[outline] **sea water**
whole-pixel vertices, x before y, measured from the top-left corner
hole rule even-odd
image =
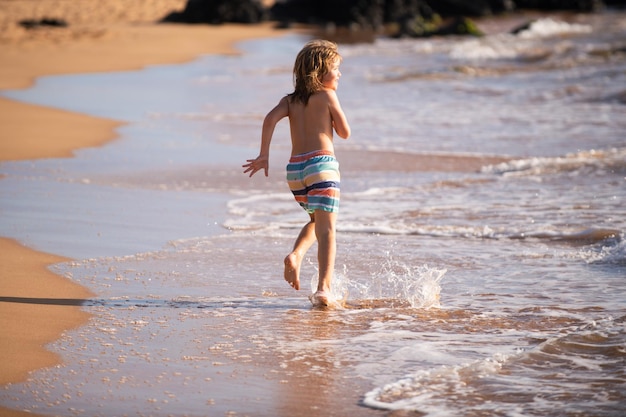
[[[0,390],[0,405],[52,415],[167,415],[338,416],[356,415],[501,416],[619,416],[626,406],[626,52],[626,15],[610,11],[604,14],[545,18],[516,36],[498,30],[483,38],[381,39],[372,44],[339,45],[344,58],[338,94],[354,131],[349,141],[335,140],[342,173],[342,194],[334,288],[339,304],[331,309],[312,308],[307,297],[317,281],[315,246],[303,262],[301,292],[295,292],[282,280],[282,261],[307,218],[291,198],[283,178],[289,151],[287,123],[280,124],[273,140],[269,178],[243,176],[240,165],[257,155],[263,116],[291,87],[291,64],[307,37],[299,35],[241,43],[242,56],[208,56],[184,65],[154,66],[141,71],[40,78],[31,90],[3,92],[5,97],[125,121],[118,140],[104,147],[78,151],[75,158],[2,163],[1,233],[75,260],[52,268],[96,293],[83,307],[94,316],[86,326],[66,334],[49,348],[61,354],[65,364],[33,373],[27,381]]]

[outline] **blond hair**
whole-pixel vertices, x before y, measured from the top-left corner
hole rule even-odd
[[[296,58],[293,70],[294,84],[294,92],[288,95],[291,102],[301,102],[306,105],[311,95],[323,89],[322,80],[323,76],[329,72],[336,61],[341,60],[341,56],[338,51],[337,45],[333,42],[325,40],[314,40],[307,43],[298,54]]]

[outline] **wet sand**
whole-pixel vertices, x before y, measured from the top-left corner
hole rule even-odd
[[[3,278],[0,282],[0,321],[3,331],[0,335],[3,361],[3,368],[0,378],[0,384],[25,379],[27,368],[21,364],[28,362],[29,367],[36,368],[54,365],[58,360],[57,355],[41,348],[47,343],[57,338],[60,332],[80,325],[88,318],[88,314],[80,310],[80,305],[83,300],[93,295],[89,290],[51,272],[46,268],[52,264],[68,260],[64,258],[32,250],[12,240],[0,238],[0,268]]]
[[[12,240],[0,238],[0,270],[2,277],[0,281],[0,350],[2,357],[2,369],[0,373],[0,385],[26,380],[29,371],[40,368],[53,366],[59,362],[58,355],[45,349],[45,345],[57,339],[63,332],[77,327],[85,323],[89,318],[89,314],[80,309],[81,301],[93,295],[89,290],[49,271],[47,266],[68,260],[64,258],[32,250]],[[12,415],[9,411],[0,407],[1,415]]]
[[[148,65],[185,62],[203,54],[236,54],[235,43],[247,39],[282,35],[271,23],[255,25],[190,26],[154,23],[170,11],[181,10],[186,0],[146,0],[129,3],[123,0],[81,0],[79,8],[75,0],[26,0],[20,1],[0,0],[0,90],[28,88],[38,76],[138,69]],[[45,345],[57,339],[64,332],[84,324],[90,316],[80,309],[81,301],[93,295],[87,289],[49,271],[47,267],[68,259],[36,251],[10,239],[0,239],[2,279],[0,283],[0,317],[2,328],[0,354],[3,358],[0,374],[0,385],[24,380],[30,371],[58,364],[59,356],[45,349]],[[69,157],[75,149],[102,145],[116,138],[115,129],[120,126],[120,122],[33,105],[0,98],[0,162],[44,158]],[[28,30],[17,24],[22,19],[40,19],[45,18],[65,19],[70,25],[64,28],[44,27]],[[21,415],[25,413],[0,408],[3,415]]]

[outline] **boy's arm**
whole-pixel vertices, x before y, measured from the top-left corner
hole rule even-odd
[[[289,114],[288,97],[283,97],[280,101],[264,118],[261,137],[261,146],[259,155],[257,158],[247,160],[247,164],[241,166],[245,168],[244,173],[250,172],[250,177],[263,168],[266,177],[268,176],[269,162],[269,156],[270,146],[274,130],[278,122]]]
[[[334,128],[336,132],[340,137],[344,139],[348,139],[351,133],[350,127],[346,117],[339,102],[338,96],[334,90],[328,90],[329,108]]]

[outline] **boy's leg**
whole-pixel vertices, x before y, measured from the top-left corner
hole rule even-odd
[[[321,291],[330,292],[332,278],[334,270],[336,251],[336,243],[335,228],[337,213],[333,213],[320,210],[315,210],[315,233],[318,243],[318,255],[319,275],[317,291]]]
[[[294,289],[299,290],[300,286],[299,276],[302,259],[308,250],[316,240],[315,227],[315,219],[314,215],[311,215],[311,220],[302,229],[295,243],[292,251],[284,260],[284,278]]]

